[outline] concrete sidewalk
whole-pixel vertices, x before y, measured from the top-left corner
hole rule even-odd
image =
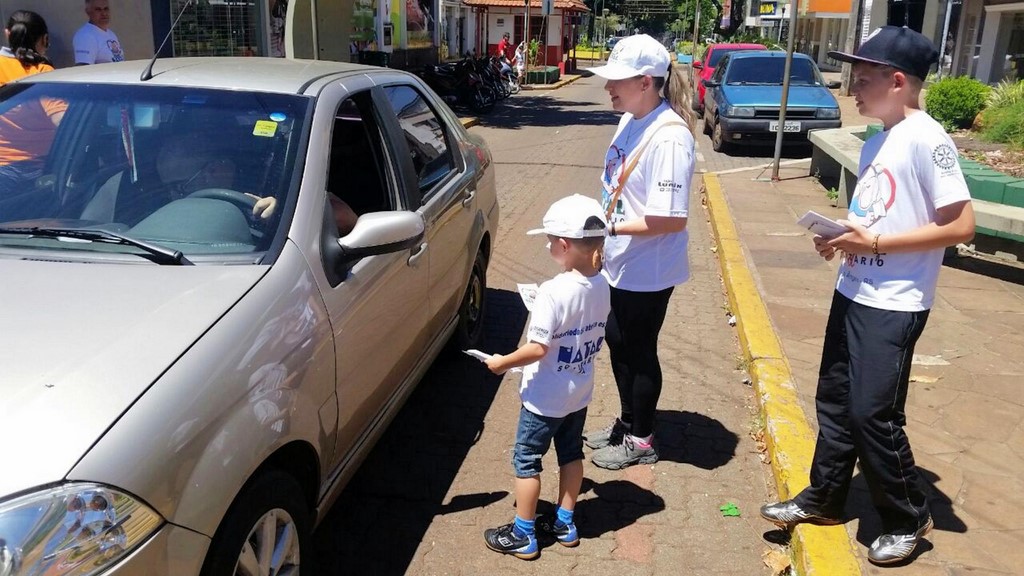
[[[908,430],[917,462],[931,487],[930,503],[936,527],[908,564],[883,572],[903,575],[1024,574],[1024,414],[1024,269],[1019,265],[962,257],[947,261],[940,275],[937,299],[915,355],[907,406]],[[807,175],[807,164],[784,166],[779,183],[756,179],[761,170],[705,175],[706,198],[716,232],[723,274],[766,422],[767,435],[780,496],[792,495],[806,485],[815,432],[814,397],[821,346],[839,260],[825,262],[813,251],[810,235],[794,223],[808,208],[837,219],[844,211],[832,207],[818,183]],[[884,571],[867,563],[866,548],[881,530],[862,478],[857,476],[846,512],[853,520],[843,528],[800,527],[793,536],[795,564],[805,574],[880,574]]]

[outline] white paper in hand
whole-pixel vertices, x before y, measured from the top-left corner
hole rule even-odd
[[[523,284],[517,284],[518,290],[525,305],[528,311],[532,312],[534,303],[539,287],[537,284]]]
[[[483,352],[475,349],[470,349],[468,350],[464,350],[463,353],[482,362],[486,361],[492,357],[492,355]],[[509,372],[516,373],[522,372],[522,369],[517,367],[509,370]]]
[[[813,211],[809,211],[797,221],[797,224],[807,229],[812,232],[825,238],[835,238],[849,231],[850,229],[833,220]]]

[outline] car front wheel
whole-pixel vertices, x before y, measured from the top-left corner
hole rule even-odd
[[[712,130],[712,143],[714,151],[721,152],[728,150],[729,144],[726,140],[726,135],[723,130],[721,122],[716,116]]]
[[[310,534],[311,522],[309,510],[303,499],[301,488],[293,477],[281,471],[273,470],[259,475],[246,486],[235,500],[214,537],[202,571],[202,576],[300,576],[300,566],[305,574],[313,574]]]

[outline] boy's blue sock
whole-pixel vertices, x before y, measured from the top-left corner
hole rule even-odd
[[[566,526],[572,523],[573,519],[574,511],[570,510],[565,510],[560,505],[557,509],[556,514],[557,518],[556,523],[556,527]]]
[[[514,522],[514,531],[517,536],[522,537],[535,534],[535,520],[525,520],[516,515]]]

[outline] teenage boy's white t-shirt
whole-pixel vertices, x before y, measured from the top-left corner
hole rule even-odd
[[[911,230],[935,221],[937,209],[971,198],[958,162],[958,153],[952,140],[938,122],[924,112],[915,112],[888,130],[872,137],[863,145],[859,168],[860,174],[847,219],[867,227],[870,233],[886,235]],[[887,310],[915,312],[931,309],[944,249],[936,249],[909,253],[848,255],[841,262],[836,289],[845,296],[861,304]]]
[[[590,402],[593,390],[594,360],[604,341],[606,321],[610,312],[610,290],[606,279],[599,274],[592,277],[586,277],[574,272],[565,272],[542,284],[537,292],[527,333],[527,340],[548,346],[547,354],[539,361],[524,367],[520,388],[520,394],[524,407],[536,414],[549,417],[562,417],[585,408]]]
[[[116,34],[110,29],[104,30],[87,21],[74,35],[73,42],[76,64],[95,64],[124,61],[125,57]]]
[[[620,222],[645,216],[688,217],[690,184],[694,169],[694,139],[686,124],[657,128],[667,122],[684,122],[664,100],[659,107],[638,121],[629,112],[623,115],[607,153],[602,181],[602,205],[607,209],[620,176],[640,144],[653,134],[653,138],[626,182],[609,222]],[[607,236],[604,255],[605,266],[603,271],[611,286],[625,290],[645,292],[659,291],[685,282],[689,277],[687,248],[688,244],[688,231],[655,236]]]

